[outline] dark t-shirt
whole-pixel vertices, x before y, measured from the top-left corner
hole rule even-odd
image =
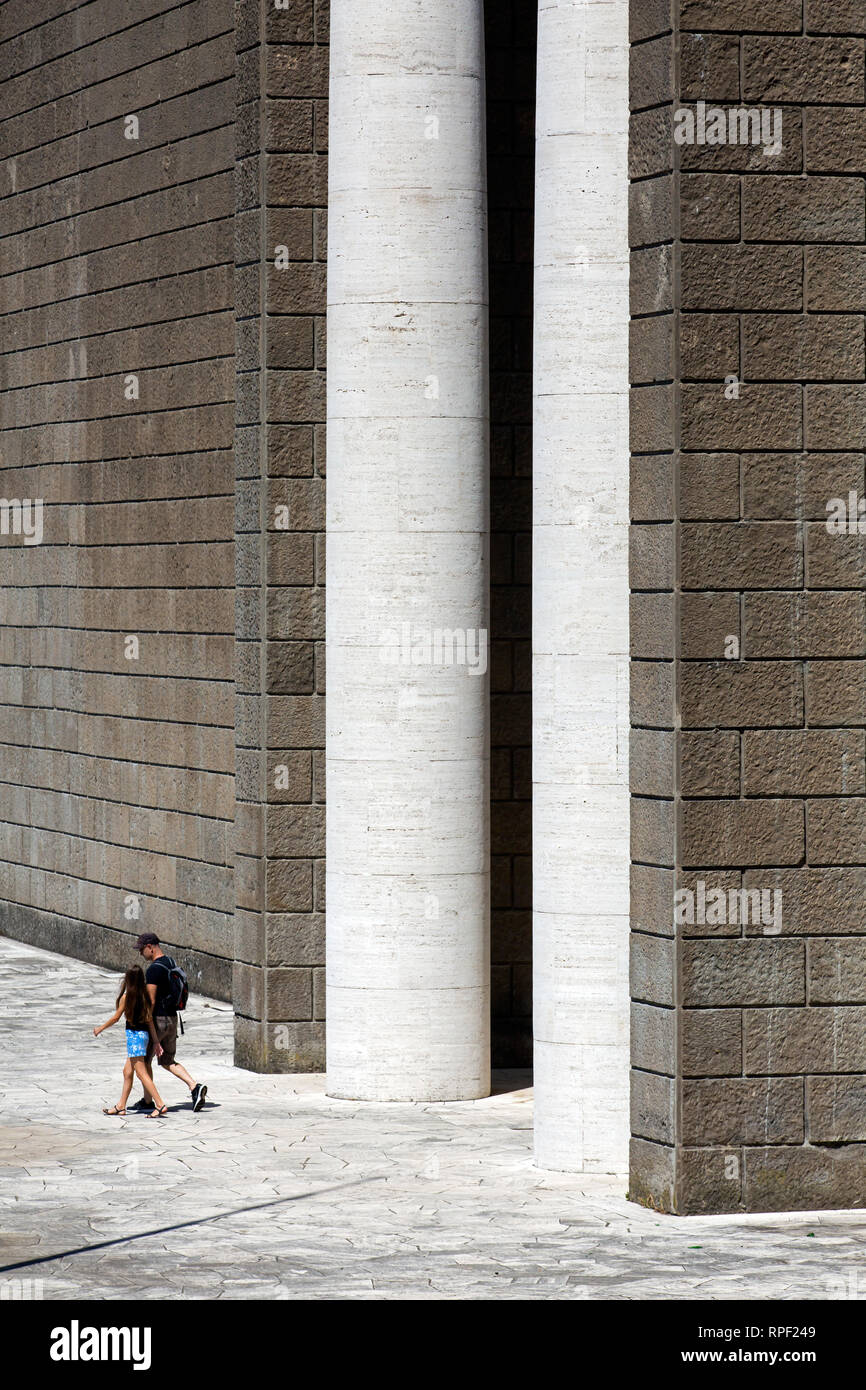
[[[169,976],[169,967],[174,967],[175,961],[165,954],[149,964],[145,977],[146,985],[156,985],[156,997],[152,1011],[154,1016],[173,1016],[176,1012]]]

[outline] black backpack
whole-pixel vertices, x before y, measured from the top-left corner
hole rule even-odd
[[[164,955],[156,960],[154,964],[161,965],[166,969],[168,976],[169,997],[176,1013],[180,1014],[186,1007],[189,995],[188,980],[186,974],[176,963],[172,958]],[[180,1018],[181,1031],[183,1031],[183,1022]]]

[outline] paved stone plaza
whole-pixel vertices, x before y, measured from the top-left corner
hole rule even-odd
[[[496,1095],[484,1101],[449,1104],[361,1104],[327,1099],[322,1076],[256,1075],[231,1065],[232,1013],[227,1005],[193,997],[179,1057],[209,1088],[208,1106],[194,1117],[180,1081],[164,1079],[171,1116],[157,1123],[137,1112],[124,1121],[102,1117],[101,1108],[117,1100],[124,1052],[121,1024],[94,1040],[90,1029],[112,1013],[116,974],[0,938],[4,984],[3,1033],[2,1218],[0,1296],[39,1279],[45,1299],[546,1299],[818,1299],[866,1296],[866,1212],[677,1219],[628,1203],[625,1177],[586,1178],[540,1172],[531,1165],[531,1093],[524,1073],[498,1073]]]

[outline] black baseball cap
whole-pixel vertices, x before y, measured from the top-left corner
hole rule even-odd
[[[147,945],[156,946],[161,945],[157,935],[153,933],[141,933],[137,939],[135,946],[136,951],[141,952]]]

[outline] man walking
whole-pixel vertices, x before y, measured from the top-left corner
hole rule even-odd
[[[208,1086],[198,1084],[175,1058],[177,1039],[177,1011],[170,971],[175,968],[175,961],[162,951],[159,939],[154,933],[143,933],[137,939],[135,948],[146,962],[145,977],[147,992],[150,1000],[155,1029],[163,1050],[158,1060],[160,1065],[182,1080],[190,1090],[193,1110],[198,1112],[204,1104]],[[152,1080],[152,1060],[154,1048],[151,1039],[146,1056],[146,1069]],[[146,1097],[133,1108],[151,1108],[151,1103]]]

